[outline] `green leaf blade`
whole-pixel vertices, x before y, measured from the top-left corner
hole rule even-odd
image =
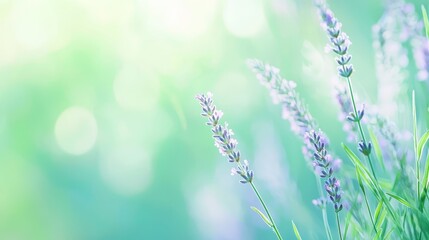
[[[296,236],[297,240],[302,240],[302,239],[298,230],[294,222],[292,220],[292,224],[295,236]]]
[[[424,147],[429,139],[429,129],[419,140],[417,146],[417,156],[418,160],[420,160],[422,156]]]
[[[251,206],[251,209],[259,215],[262,219],[269,227],[273,228],[273,225],[271,221],[266,217],[264,213],[261,212],[258,208]]]
[[[427,38],[429,39],[429,20],[426,9],[425,9],[424,5],[421,5],[422,13],[424,22],[426,37]]]

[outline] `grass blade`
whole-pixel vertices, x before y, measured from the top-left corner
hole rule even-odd
[[[419,210],[422,211],[426,200],[429,186],[429,155],[428,153],[426,160],[424,174],[422,182],[423,184],[423,191],[421,194],[419,202]]]
[[[356,155],[344,144],[342,144],[343,148],[345,149],[346,153],[357,169],[362,178],[368,185],[371,191],[373,191],[378,200],[383,202],[389,214],[392,218],[399,232],[402,233],[403,229],[401,225],[398,220],[398,217],[392,206],[389,201],[385,193],[377,182],[370,173],[368,169],[364,166]]]
[[[398,202],[411,209],[415,209],[416,208],[412,206],[412,204],[407,201],[403,198],[392,193],[385,193],[388,195],[397,200]]]
[[[417,138],[418,140],[417,131],[417,120],[416,107],[415,96],[415,92],[413,89],[412,94],[412,107],[413,127],[413,141],[414,145],[415,165],[416,176],[417,190],[416,188],[417,199],[421,198],[420,197],[420,161],[418,157],[418,143]]]
[[[381,203],[383,202],[379,202],[377,206],[376,210],[374,214],[375,221],[376,225],[379,221],[380,212],[381,212],[383,204]]]
[[[423,5],[421,6],[424,23],[426,36],[426,38],[428,38],[429,40],[429,21],[427,13],[425,8]]]
[[[298,230],[294,222],[292,220],[292,224],[295,236],[296,236],[297,240],[302,240],[302,239]]]
[[[373,148],[376,156],[380,164],[384,171],[386,170],[385,167],[383,159],[382,153],[378,140],[376,136],[372,130],[373,129],[368,128],[369,135],[372,143],[373,144]]]
[[[429,139],[429,131],[427,131],[420,139],[418,142],[417,147],[417,158],[420,159],[422,155],[423,151],[425,145]]]
[[[251,209],[258,214],[269,227],[273,228],[273,225],[269,219],[257,208],[252,206]]]
[[[343,237],[344,235],[344,239],[347,239],[347,235],[351,220],[352,214],[350,211],[349,213],[347,213],[345,224],[344,232]]]

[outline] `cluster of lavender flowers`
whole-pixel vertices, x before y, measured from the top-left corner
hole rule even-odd
[[[314,157],[313,166],[319,169],[319,176],[324,179],[326,179],[325,184],[325,189],[328,194],[329,198],[334,205],[335,212],[337,213],[343,209],[343,206],[341,202],[341,194],[340,181],[335,177],[333,175],[334,172],[332,166],[332,156],[328,152],[326,148],[326,143],[324,142],[323,133],[320,131],[317,132],[312,130],[306,134],[306,137],[313,146],[314,150]]]
[[[282,105],[282,114],[284,118],[290,122],[291,130],[298,136],[302,138],[304,137],[306,133],[317,127],[316,123],[312,116],[309,112],[301,99],[295,89],[296,87],[296,83],[282,78],[279,69],[268,64],[264,64],[261,60],[253,59],[247,62],[251,70],[255,73],[257,78],[263,86],[267,87],[270,91],[270,94],[274,103]],[[311,144],[306,143],[303,148],[303,153],[306,157],[306,159],[312,159]]]
[[[406,88],[404,82],[408,76],[407,67],[409,63],[407,45],[411,39],[413,43],[415,60],[420,70],[418,76],[421,79],[427,77],[425,58],[428,52],[425,53],[426,39],[420,36],[422,25],[418,19],[413,5],[400,0],[385,2],[385,11],[381,18],[373,27],[373,45],[375,53],[376,67],[376,74],[379,82],[378,87],[378,104],[383,115],[390,118],[395,117],[398,111],[399,104],[396,100],[406,95]]]
[[[330,42],[328,46],[332,51],[339,56],[335,59],[339,65],[338,70],[339,75],[345,78],[349,78],[353,71],[353,65],[349,63],[352,57],[348,52],[348,49],[351,43],[347,34],[341,30],[342,25],[334,16],[333,12],[325,6],[326,5],[321,1],[316,2],[316,6],[319,10],[319,14],[322,20],[322,26],[328,34]]]
[[[279,69],[268,64],[264,64],[261,60],[253,59],[247,61],[249,67],[256,75],[261,84],[269,89],[272,99],[275,104],[282,104],[283,110],[283,117],[290,122],[292,131],[298,136],[302,136],[311,129],[316,128],[316,124],[312,116],[308,111],[306,107],[295,90],[296,86],[295,82],[284,79],[280,74]]]
[[[360,188],[363,195],[351,196],[354,192],[349,190],[349,183],[353,189],[353,178],[343,178],[347,181],[342,183],[353,200],[352,204],[361,205],[363,196],[376,238],[380,236],[387,237],[391,232],[379,231],[380,228],[388,228],[389,224],[386,219],[380,224],[380,211],[389,214],[401,237],[405,236],[404,231],[390,202],[394,198],[407,207],[412,204],[408,196],[413,195],[412,183],[406,165],[406,152],[401,149],[399,131],[390,119],[369,106],[367,111],[364,104],[359,110],[356,103],[357,97],[353,92],[351,76],[354,71],[349,50],[351,43],[347,34],[342,31],[342,25],[322,0],[314,0],[321,19],[321,25],[329,37],[329,49],[336,54],[337,72],[342,81],[336,89],[335,96],[341,110],[340,120],[344,121],[344,129],[348,134],[348,141],[356,140],[357,149],[366,158],[371,169],[370,174],[360,160],[346,145],[344,148],[355,166]],[[296,83],[285,79],[280,74],[279,69],[256,59],[248,60],[248,65],[260,81],[270,92],[273,102],[282,106],[282,115],[290,123],[292,131],[304,141],[303,152],[306,160],[313,166],[321,197],[313,200],[313,204],[321,207],[328,239],[332,239],[326,214],[325,206],[328,201],[332,202],[336,216],[339,238],[343,240],[340,219],[340,212],[344,208],[349,210],[351,205],[344,200],[348,195],[343,191],[336,172],[339,168],[341,161],[329,153],[329,139],[320,129],[296,90]],[[373,28],[377,65],[377,74],[381,84],[392,85],[393,96],[397,93],[407,74],[408,57],[405,44],[412,40],[420,79],[429,78],[429,42],[418,35],[421,28],[413,6],[401,0],[393,0],[386,5],[386,13]],[[231,169],[231,175],[241,175],[241,182],[251,185],[269,217],[267,218],[258,210],[256,211],[274,231],[279,239],[282,239],[278,230],[253,182],[253,174],[246,160],[242,161],[234,134],[227,124],[220,123],[223,114],[213,103],[211,92],[197,96],[203,111],[201,115],[208,118],[207,125],[211,126],[215,145],[221,154],[238,167]],[[383,188],[389,188],[388,184],[380,185],[371,159],[373,146],[365,137],[366,130],[370,135],[378,157],[380,142],[383,153],[380,164],[384,170],[384,160],[389,158],[396,169],[395,181],[387,192]],[[426,200],[426,192],[420,196],[420,159],[416,159],[416,169],[417,195],[420,201]],[[372,215],[371,206],[365,188],[370,188],[378,201],[376,214]],[[360,214],[356,207],[350,214],[361,226],[366,227],[365,216]],[[417,236],[418,230],[427,225],[423,224],[415,228],[409,227],[410,236]],[[396,188],[408,188],[409,194],[405,189],[400,191],[406,199],[396,194]],[[355,231],[363,232],[363,228],[355,227]],[[363,122],[370,125],[367,129],[363,128]],[[422,214],[416,214],[418,222]],[[320,178],[325,185],[322,189]],[[347,233],[348,225],[344,231]],[[393,97],[390,101],[397,100]]]
[[[328,140],[327,136],[320,130],[317,133],[317,137],[313,138],[307,136],[314,136],[317,124],[299,96],[295,89],[296,85],[295,82],[284,79],[277,68],[258,60],[254,59],[248,61],[248,65],[256,75],[258,80],[269,89],[274,103],[280,103],[283,107],[283,117],[290,122],[292,131],[304,140],[303,153],[307,160],[313,159],[312,165],[316,174],[323,178],[327,178],[325,185],[325,189],[334,205],[335,211],[339,212],[343,207],[341,203],[341,192],[339,188],[339,181],[331,175],[338,169],[341,163],[341,159],[334,159],[331,154],[327,154]],[[316,201],[318,206],[325,203],[323,196]]]
[[[253,171],[249,167],[248,161],[244,160],[242,165],[240,152],[237,148],[238,141],[233,137],[234,134],[232,130],[228,128],[228,124],[225,122],[222,126],[219,122],[223,115],[223,112],[217,109],[213,102],[212,98],[212,94],[210,93],[197,95],[196,98],[199,101],[203,111],[201,115],[208,118],[208,122],[206,124],[212,127],[211,131],[212,131],[215,142],[215,146],[218,148],[220,153],[228,158],[229,162],[233,162],[237,163],[237,167],[230,170],[232,175],[238,174],[243,178],[239,181],[242,183],[248,183],[252,182],[253,178]]]
[[[274,103],[282,105],[282,114],[284,119],[288,120],[291,126],[291,130],[298,136],[305,140],[302,151],[307,160],[312,159],[313,155],[312,150],[312,144],[305,139],[306,133],[318,128],[316,122],[310,113],[302,100],[296,90],[296,82],[285,80],[280,74],[279,69],[256,59],[252,59],[247,61],[249,67],[255,74],[260,83],[268,89]],[[333,162],[333,167],[335,171],[341,166],[341,159],[336,158]],[[321,137],[325,140],[326,147],[328,147],[329,141],[328,137],[325,134],[321,133]]]
[[[337,55],[336,60],[338,64],[338,75],[347,79],[349,87],[349,92],[352,105],[355,105],[353,93],[351,89],[351,76],[353,71],[353,67],[350,63],[352,56],[348,52],[349,47],[351,43],[347,34],[342,31],[342,24],[335,17],[333,13],[326,5],[323,1],[316,2],[316,6],[319,12],[320,17],[322,21],[322,27],[327,33],[330,41],[329,45],[332,51]],[[355,109],[346,117],[350,122],[354,122],[361,128],[360,124],[362,119],[364,115],[364,107],[360,110]],[[362,141],[358,142],[358,150],[366,156],[369,156],[372,148],[371,143],[366,141],[363,132],[361,132]]]
[[[418,80],[425,81],[429,79],[429,41],[428,39],[423,37],[418,37],[414,42],[414,56],[416,63],[417,68],[419,69],[417,76]]]

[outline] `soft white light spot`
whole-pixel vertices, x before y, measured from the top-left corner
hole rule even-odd
[[[59,145],[65,152],[76,155],[80,155],[85,153],[89,151],[94,145],[96,140],[97,134],[97,124],[95,119],[92,113],[85,108],[77,107],[70,107],[62,112],[58,118],[56,122],[55,129],[55,134],[57,141]]]
[[[205,1],[197,0],[149,0],[147,6],[148,10],[147,11],[149,22],[152,26],[175,35],[184,39],[197,37],[205,32],[212,21],[216,8],[217,0],[203,0]]]
[[[260,32],[264,26],[266,22],[262,4],[259,0],[228,0],[226,3],[223,15],[224,22],[227,29],[230,33],[238,37],[250,37],[254,36]]]
[[[54,10],[47,1],[39,0],[26,0],[22,1],[17,1],[10,13],[9,20],[12,27],[12,33],[19,44],[23,47],[30,50],[36,50],[49,48],[52,43],[58,35],[59,33],[58,17],[56,15]]]
[[[107,184],[116,192],[122,195],[128,196],[137,194],[143,192],[149,185],[151,181],[152,171],[151,162],[149,157],[146,152],[137,147],[132,147],[124,145],[115,148],[114,150],[110,151],[102,161],[100,167],[102,177]]]
[[[132,69],[125,68],[118,75],[114,82],[113,87],[115,97],[117,101],[120,106],[126,109],[133,110],[149,110],[154,109],[158,101],[160,88],[159,83],[157,78],[144,74],[139,71]]]
[[[238,72],[227,72],[221,76],[215,87],[214,91],[217,92],[222,93],[222,97],[216,100],[219,104],[224,106],[223,110],[232,114],[237,113],[236,109],[240,109],[239,114],[236,116],[245,118],[248,117],[252,110],[258,103],[258,94],[260,94],[259,87],[259,82],[255,79],[245,77],[244,75]],[[238,89],[245,89],[245,91],[241,91]]]
[[[201,232],[203,239],[223,239],[227,240],[232,239],[246,239],[241,223],[242,223],[242,210],[235,191],[228,191],[224,189],[221,190],[214,185],[207,184],[188,196],[188,204],[190,208],[190,215],[193,217],[197,227]],[[224,171],[223,179],[226,176]]]

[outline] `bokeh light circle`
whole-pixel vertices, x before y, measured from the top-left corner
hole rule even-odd
[[[157,104],[159,97],[160,88],[158,79],[153,76],[146,73],[144,74],[137,70],[130,68],[123,68],[118,74],[113,84],[113,89],[115,98],[118,103],[122,108],[130,110],[150,110],[154,108]]]
[[[228,31],[232,34],[238,37],[251,37],[257,35],[262,30],[264,26],[266,21],[265,15],[263,11],[263,6],[259,0],[228,0],[226,3],[223,14],[224,23]]]
[[[125,196],[130,196],[138,194],[144,191],[150,184],[152,177],[152,173],[151,160],[146,152],[145,152],[140,148],[123,145],[124,146],[117,146],[104,157],[100,163],[100,169],[102,178],[115,192]]]
[[[97,123],[93,114],[88,110],[84,108],[75,106],[66,109],[61,113],[56,122],[55,127],[55,136],[58,143],[61,148],[66,152],[70,154],[76,155],[80,155],[85,153],[89,151],[94,145],[96,141],[97,135]]]

